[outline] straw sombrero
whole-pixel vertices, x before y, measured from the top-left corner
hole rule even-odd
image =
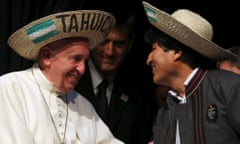
[[[21,56],[27,59],[36,60],[38,56],[41,47],[45,46],[47,44],[60,39],[72,37],[85,37],[89,39],[89,43],[91,49],[98,45],[100,42],[104,40],[107,35],[111,30],[115,24],[116,21],[114,16],[110,13],[98,10],[78,10],[76,11],[71,11],[56,13],[36,20],[21,28],[11,35],[8,41],[9,46]]]
[[[205,19],[199,15],[189,10],[185,9],[180,9],[176,11],[171,15],[165,12],[160,10],[146,2],[143,1],[143,5],[149,22],[158,29],[179,41],[180,42],[191,48],[197,52],[209,58],[214,60],[223,59],[227,57],[231,57],[236,56],[212,42],[213,32],[212,25]]]

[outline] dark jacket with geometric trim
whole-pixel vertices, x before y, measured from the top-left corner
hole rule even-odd
[[[176,119],[179,123],[179,129],[181,144],[240,144],[240,75],[235,74],[231,72],[220,70],[207,71],[199,70],[186,89],[186,93],[187,101],[185,104],[179,104],[177,99],[172,96],[167,96],[167,102],[166,106],[161,108],[158,113],[157,119],[157,123],[154,128],[154,144],[175,144],[176,134]]]

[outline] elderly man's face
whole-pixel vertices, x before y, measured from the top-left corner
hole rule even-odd
[[[89,55],[89,43],[86,41],[79,39],[80,40],[68,41],[60,41],[59,43],[47,46],[42,49],[41,54],[41,61],[42,65],[41,67],[44,74],[45,74],[49,81],[51,81],[61,92],[66,93],[74,89],[75,86],[85,71],[85,63]]]

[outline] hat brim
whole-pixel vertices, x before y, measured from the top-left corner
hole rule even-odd
[[[111,30],[115,24],[115,17],[112,15],[110,13],[98,10],[78,10],[76,11],[71,11],[58,13],[47,16],[34,21],[23,27],[18,30],[9,37],[8,42],[9,46],[21,56],[27,59],[36,60],[39,54],[40,49],[44,46],[50,43],[61,39],[73,37],[83,37],[89,39],[89,45],[91,50],[98,45],[98,44],[104,40],[107,35]]]
[[[211,41],[208,40],[202,37],[198,34],[193,31],[189,28],[181,23],[166,12],[160,10],[148,3],[143,1],[144,8],[147,16],[150,8],[152,12],[154,12],[151,17],[148,17],[148,21],[155,27],[175,39],[204,56],[210,58],[210,59],[215,60],[223,59],[227,57],[231,57],[236,56],[222,48]]]

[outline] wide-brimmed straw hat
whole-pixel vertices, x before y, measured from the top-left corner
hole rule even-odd
[[[177,10],[172,14],[171,15],[165,12],[160,10],[148,3],[143,1],[144,10],[145,10],[149,23],[161,31],[167,34],[185,45],[191,48],[202,55],[209,58],[213,60],[217,60],[235,56],[223,48],[212,42],[213,33],[213,29],[211,24],[205,19],[201,16],[187,9],[181,9]]]
[[[8,42],[9,46],[21,56],[27,59],[36,60],[39,54],[40,48],[50,43],[60,39],[74,37],[83,37],[88,38],[90,47],[91,49],[95,47],[104,40],[107,35],[112,29],[116,22],[115,17],[111,14],[107,12],[99,10],[78,10],[74,11],[60,12],[39,19],[32,22],[21,28],[14,33],[9,37]]]

